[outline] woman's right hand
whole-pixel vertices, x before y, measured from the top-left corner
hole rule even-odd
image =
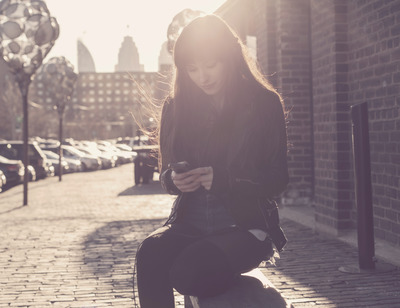
[[[174,171],[172,171],[171,176],[171,178],[176,187],[182,192],[192,192],[197,190],[201,186],[200,175],[198,174],[194,174],[190,171],[181,173],[177,173]]]

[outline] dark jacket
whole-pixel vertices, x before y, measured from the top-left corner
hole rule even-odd
[[[286,122],[279,95],[261,88],[247,96],[246,101],[239,108],[232,126],[232,137],[228,144],[226,164],[222,166],[213,166],[213,181],[211,189],[213,193],[227,194],[229,202],[229,209],[238,226],[248,229],[261,229],[271,233],[271,225],[278,223],[277,208],[273,198],[279,196],[285,189],[288,183]],[[171,170],[167,168],[169,161],[162,161],[161,182],[165,190],[172,194],[179,194],[175,202],[168,223],[174,221],[182,212],[187,194],[181,192],[176,188],[171,179]],[[162,152],[163,135],[168,133],[165,128],[167,122],[171,120],[172,102],[164,105],[162,118],[160,139]],[[271,217],[272,212],[275,216]]]

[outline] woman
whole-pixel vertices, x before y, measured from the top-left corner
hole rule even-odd
[[[164,227],[157,230],[144,240],[137,253],[137,274],[139,297],[142,308],[174,307],[173,288],[182,294],[201,296],[212,296],[224,292],[234,280],[235,276],[256,267],[264,260],[268,260],[274,255],[273,242],[279,251],[287,241],[279,226],[276,203],[272,199],[284,191],[288,182],[286,132],[284,113],[280,97],[262,77],[250,60],[243,45],[238,37],[221,18],[209,15],[194,20],[184,28],[175,45],[174,58],[176,68],[173,94],[164,102],[160,124],[160,138],[161,183],[167,192],[178,195],[169,218]],[[186,170],[173,170],[174,163],[187,161],[190,167]]]

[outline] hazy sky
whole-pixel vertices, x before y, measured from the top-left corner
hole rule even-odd
[[[92,54],[98,72],[113,72],[118,58],[118,51],[125,35],[132,36],[138,49],[141,64],[144,64],[145,71],[158,71],[158,58],[162,43],[167,40],[166,35],[168,26],[176,14],[186,8],[212,13],[226,1],[224,0],[45,0],[51,15],[56,18],[60,26],[60,35],[44,62],[55,56],[65,56],[74,66],[77,71],[77,39],[81,38]]]

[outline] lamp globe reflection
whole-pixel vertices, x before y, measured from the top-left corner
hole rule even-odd
[[[60,144],[59,149],[59,181],[62,181],[62,166],[61,162],[62,158],[62,151],[61,147],[62,143],[63,120],[63,116],[66,105],[71,99],[74,89],[75,83],[77,79],[77,75],[74,71],[73,65],[64,57],[54,57],[41,66],[36,75],[44,84],[45,97],[50,98],[55,110],[57,110],[59,118],[59,140]]]
[[[28,205],[28,163],[28,90],[32,76],[41,64],[46,55],[48,54],[59,34],[59,27],[55,18],[51,17],[48,9],[44,1],[38,0],[2,0],[0,3],[0,53],[2,57],[8,65],[18,84],[22,95],[23,109],[23,141],[24,145],[23,156],[23,162],[25,166],[24,191],[23,205]]]

